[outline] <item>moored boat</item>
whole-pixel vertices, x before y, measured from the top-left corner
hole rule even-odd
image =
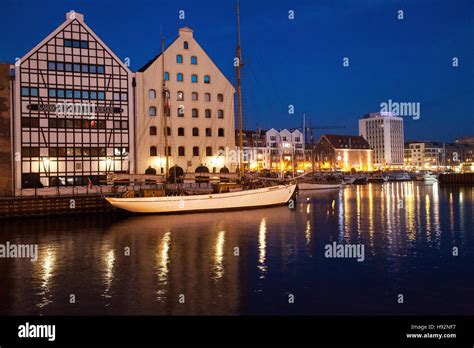
[[[438,182],[438,176],[435,174],[430,173],[432,172],[427,172],[423,175],[423,179],[425,183],[434,183]]]
[[[380,172],[374,172],[376,173],[371,173],[368,177],[368,182],[371,183],[383,183],[387,182],[389,178],[386,176],[385,176]]]
[[[340,189],[342,185],[339,183],[319,183],[305,182],[301,182],[299,183],[298,184],[298,188],[301,190],[312,190],[331,189]]]
[[[149,197],[125,198],[106,198],[109,203],[115,207],[136,213],[172,213],[195,212],[256,208],[286,204],[293,195],[296,188],[296,184],[290,184],[233,192],[201,195],[181,196]]]

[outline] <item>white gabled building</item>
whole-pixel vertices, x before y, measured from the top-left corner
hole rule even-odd
[[[284,129],[279,131],[273,128],[266,132],[266,137],[267,147],[269,150],[269,169],[274,171],[289,170],[295,169],[295,171],[304,170],[303,161],[304,163],[304,153],[305,145],[303,133],[297,129],[292,130]]]
[[[86,186],[91,182],[96,185],[105,184],[107,173],[133,173],[134,165],[133,147],[134,139],[133,73],[93,31],[85,22],[82,14],[72,11],[66,14],[66,20],[14,65],[13,96],[13,141],[14,187],[16,191],[29,188],[72,186]]]

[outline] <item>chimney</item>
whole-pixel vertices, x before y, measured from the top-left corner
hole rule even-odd
[[[192,39],[193,35],[193,31],[192,29],[187,27],[184,27],[179,29],[179,36],[183,37],[184,38],[191,37]]]
[[[66,13],[66,20],[70,20],[77,19],[80,21],[84,21],[84,15],[80,13],[76,12],[73,10],[72,10]]]

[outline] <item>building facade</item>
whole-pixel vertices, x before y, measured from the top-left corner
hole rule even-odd
[[[421,168],[428,169],[438,167],[444,163],[444,151],[442,143],[432,142],[418,142],[407,142],[405,145],[405,165],[409,167],[417,168]]]
[[[255,171],[259,171],[265,169],[269,169],[270,151],[266,145],[266,135],[265,131],[261,130],[243,130],[243,163],[245,170]],[[236,135],[235,137],[236,141],[236,145],[239,149],[239,132],[240,131],[236,130]]]
[[[359,119],[359,134],[366,139],[370,146],[374,151],[374,164],[376,167],[395,166],[399,166],[404,164],[404,138],[403,119],[392,114],[370,113]]]
[[[314,148],[315,167],[321,170],[342,171],[346,172],[353,171],[373,171],[373,151],[366,140],[361,136],[323,134]]]
[[[303,133],[298,129],[290,129],[292,130],[284,129],[279,131],[273,128],[272,128],[266,132],[266,145],[268,149],[269,155],[268,161],[269,169],[273,171],[293,171],[297,172],[304,171],[305,152],[305,142]]]
[[[192,29],[180,28],[178,37],[159,55],[142,67],[137,73],[137,145],[138,173],[142,174],[146,172],[164,174],[166,169],[165,141],[168,147],[168,160],[171,177],[175,171],[179,175],[186,172],[191,173],[204,167],[211,172],[229,171],[233,172],[237,169],[238,157],[236,153],[234,118],[234,88],[228,80],[194,38]],[[163,78],[166,91],[163,98]]]
[[[13,133],[14,155],[18,158],[14,162],[14,183],[16,189],[70,186],[86,186],[90,183],[97,184],[106,184],[106,178],[109,173],[133,173],[134,165],[133,146],[134,142],[133,91],[133,74],[128,68],[85,23],[82,14],[72,11],[66,14],[66,21],[44,39],[14,65],[14,85],[13,96],[14,112]]]
[[[11,72],[9,64],[0,64],[0,196],[10,196],[13,192],[13,180],[12,166],[13,160],[12,156],[11,129]]]

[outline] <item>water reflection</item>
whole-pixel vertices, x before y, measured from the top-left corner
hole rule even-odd
[[[260,223],[259,230],[259,239],[258,237],[259,245],[259,251],[258,268],[260,272],[260,277],[261,279],[265,278],[265,274],[267,271],[267,266],[265,265],[266,253],[266,235],[267,231],[266,224],[266,219],[262,218]]]
[[[444,282],[436,284],[437,298],[451,298],[440,290],[453,284],[457,291],[474,287],[474,281],[460,276],[461,264],[440,263],[440,255],[449,253],[453,245],[471,245],[474,241],[471,229],[473,215],[472,188],[456,188],[410,182],[349,186],[339,191],[318,191],[299,198],[299,209],[293,210],[283,207],[235,212],[170,216],[136,216],[128,218],[103,218],[83,225],[70,222],[70,218],[5,224],[1,236],[7,240],[38,243],[41,249],[37,263],[1,262],[0,313],[15,314],[143,314],[147,315],[226,314],[287,314],[288,308],[281,305],[282,294],[290,289],[300,295],[300,300],[291,314],[332,314],[336,308],[342,312],[342,303],[352,304],[348,308],[360,308],[359,314],[370,312],[371,303],[384,301],[384,297],[400,288],[411,289],[413,296],[424,291],[424,285],[412,289],[419,281],[433,278],[433,268],[442,273]],[[361,263],[340,260],[336,263],[324,258],[323,246],[337,240],[365,244],[365,261]],[[68,306],[66,300],[72,289],[79,296],[80,306]],[[463,261],[474,262],[473,252],[464,247]],[[440,307],[431,305],[424,307],[418,300],[417,312]],[[349,291],[350,285],[358,283],[362,291]],[[131,256],[123,256],[124,247],[131,247]],[[180,294],[185,294],[186,303],[177,302]],[[380,309],[374,304],[373,313]]]

